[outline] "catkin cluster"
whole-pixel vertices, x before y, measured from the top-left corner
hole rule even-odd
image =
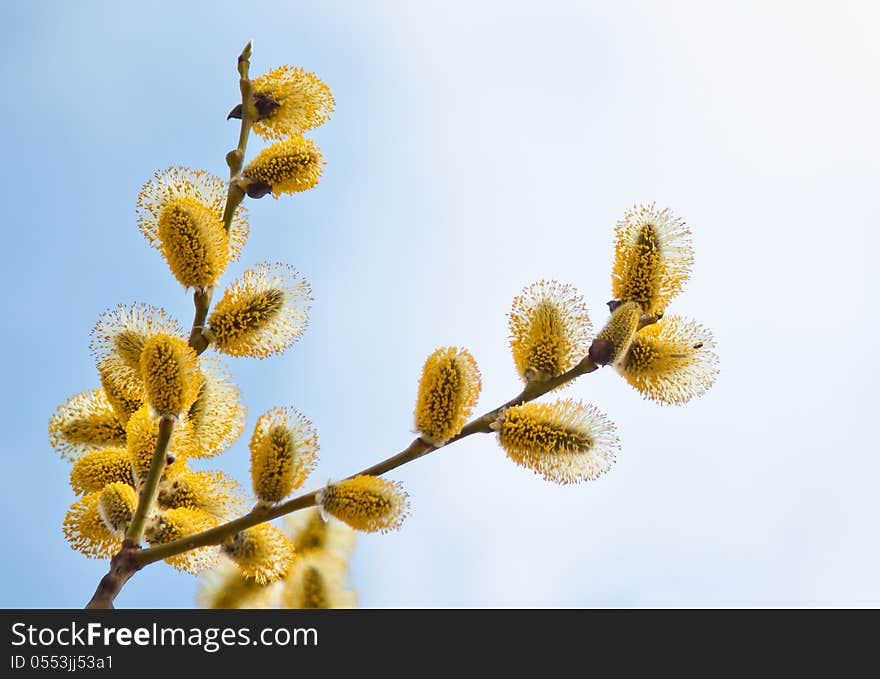
[[[278,263],[258,263],[225,287],[224,294],[209,312],[210,300],[229,263],[241,257],[250,229],[244,198],[298,193],[317,185],[324,163],[319,149],[302,133],[327,121],[335,103],[328,87],[313,74],[284,65],[250,81],[251,100],[235,107],[228,117],[242,119],[242,129],[275,141],[235,172],[228,183],[207,172],[177,165],[158,172],[144,185],[136,201],[136,224],[151,246],[159,250],[177,282],[195,290],[197,313],[202,299],[202,320],[186,335],[181,325],[162,309],[144,304],[118,305],[99,316],[91,341],[100,387],[70,397],[49,419],[50,444],[71,463],[70,484],[77,497],[63,521],[63,532],[73,548],[93,558],[107,558],[121,550],[124,540],[163,546],[242,517],[249,508],[274,507],[302,485],[317,462],[318,438],[309,420],[291,407],[272,408],[257,419],[250,438],[251,494],[224,472],[192,469],[194,459],[213,458],[231,447],[245,430],[246,411],[232,377],[218,357],[203,353],[208,349],[227,356],[263,358],[284,352],[304,333],[311,301],[309,284],[290,266]],[[321,493],[325,507],[307,512],[307,523],[282,530],[267,521],[229,535],[217,544],[182,550],[165,560],[177,569],[195,574],[217,566],[207,582],[221,580],[220,590],[199,596],[210,606],[256,605],[273,586],[284,582],[282,602],[294,607],[344,607],[354,605],[354,593],[344,588],[352,529],[329,516],[335,514],[365,530],[383,530],[398,524],[404,513],[405,493],[381,479],[368,478],[328,485]],[[244,141],[234,153],[244,154]]]
[[[709,389],[718,373],[712,334],[704,327],[676,316],[664,317],[666,306],[682,288],[692,269],[693,257],[689,229],[668,210],[636,205],[618,224],[612,280],[613,301],[609,302],[611,316],[595,337],[583,298],[571,284],[543,280],[526,287],[514,300],[508,316],[511,352],[516,369],[525,386],[521,398],[487,415],[500,444],[511,460],[551,481],[564,484],[594,479],[606,472],[614,462],[620,446],[614,425],[596,407],[567,398],[548,403],[533,400],[600,366],[611,365],[645,397],[663,403],[681,404]],[[427,358],[419,384],[415,412],[415,428],[428,446],[439,447],[461,435],[481,388],[480,374],[472,356],[462,348],[440,348]]]
[[[313,74],[283,65],[249,82],[242,72],[245,100],[228,114],[242,123],[239,147],[226,156],[232,174],[228,183],[204,171],[177,166],[156,173],[139,193],[136,206],[137,226],[183,286],[194,289],[195,318],[189,334],[162,309],[144,304],[117,305],[101,314],[90,340],[100,386],[70,397],[49,419],[50,444],[71,463],[70,484],[77,497],[63,521],[63,532],[73,548],[90,557],[106,558],[143,541],[175,568],[191,573],[205,572],[196,598],[203,607],[345,608],[355,606],[355,594],[346,584],[354,531],[383,532],[399,528],[409,511],[409,497],[400,484],[365,471],[291,500],[316,467],[319,445],[313,423],[291,406],[271,408],[257,418],[249,438],[250,492],[223,472],[193,469],[191,461],[215,457],[230,448],[245,430],[246,411],[230,373],[217,356],[264,358],[282,353],[300,338],[308,321],[310,286],[290,265],[258,263],[228,285],[212,310],[213,293],[230,262],[240,258],[250,230],[244,199],[297,193],[316,186],[324,163],[319,149],[303,133],[327,121],[335,103],[328,87]],[[689,228],[668,210],[638,204],[617,223],[609,319],[595,335],[584,299],[573,285],[545,279],[526,287],[514,300],[508,315],[511,354],[524,390],[517,398],[472,420],[483,380],[472,353],[459,346],[440,347],[425,360],[417,389],[413,420],[418,437],[404,452],[369,469],[382,473],[472,433],[493,432],[510,461],[562,485],[595,479],[611,469],[620,448],[615,426],[597,407],[569,398],[546,402],[537,399],[602,366],[610,365],[644,397],[665,404],[682,404],[708,390],[718,373],[713,337],[705,327],[665,311],[689,277],[694,262]],[[249,130],[274,142],[243,164]],[[298,509],[281,528],[265,520]],[[200,547],[188,544],[203,532]]]

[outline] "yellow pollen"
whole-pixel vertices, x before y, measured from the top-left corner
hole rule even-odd
[[[217,351],[234,356],[248,356],[261,358],[284,351],[300,337],[306,325],[310,289],[306,281],[298,277],[297,273],[293,268],[280,264],[262,263],[247,271],[238,279],[228,286],[222,299],[218,302],[208,320],[210,336]]]
[[[292,68],[286,65],[272,70],[253,81],[255,98],[269,98],[278,106],[265,117],[255,122],[253,128],[255,133],[265,138],[281,139],[292,134],[297,134],[317,126],[326,121],[334,107],[334,100],[328,87],[312,73],[305,72],[302,68]]]
[[[225,270],[229,260],[229,250],[225,231],[216,214],[206,206],[189,197],[180,197],[171,201],[164,207],[158,220],[158,235],[161,241],[160,249],[174,275],[181,284],[187,287],[204,287],[213,286]]]
[[[551,404],[532,402],[506,409],[496,424],[500,444],[510,458],[519,465],[531,469],[548,480],[561,484],[574,483],[595,478],[605,472],[613,463],[618,444],[613,426],[594,408],[568,399]]]
[[[209,529],[217,525],[218,519],[206,511],[188,507],[164,510],[150,522],[145,531],[145,537],[150,545],[165,544],[189,535]],[[214,546],[196,548],[165,559],[165,561],[177,569],[194,574],[211,567],[216,564],[219,557],[219,549]]]
[[[323,160],[319,150],[312,141],[299,135],[293,135],[262,150],[243,170],[243,176],[250,180],[268,185],[276,198],[285,193],[295,193],[310,189],[318,183],[322,170]]]
[[[193,447],[189,452],[191,457],[210,457],[218,454],[229,447],[244,430],[246,410],[241,403],[239,390],[217,359],[204,357],[199,359],[202,377],[197,397],[187,414],[186,421],[191,425]]]
[[[126,439],[125,429],[118,419],[110,403],[102,390],[94,390],[75,395],[57,409],[49,421],[49,436],[51,445],[65,458],[74,459],[87,450],[95,448],[124,446]]]
[[[238,533],[222,544],[224,553],[231,558],[246,576],[255,578],[257,582],[263,584],[281,579],[287,573],[294,558],[294,548],[285,535],[276,527],[270,524],[263,523]]]
[[[101,517],[98,506],[101,493],[98,491],[85,496],[73,504],[65,517],[62,529],[66,539],[72,548],[91,558],[104,558],[109,557],[116,553],[121,545],[122,539],[110,532]]]
[[[124,426],[132,414],[140,408],[143,402],[143,392],[142,385],[126,381],[117,368],[117,364],[121,359],[114,357],[109,357],[99,363],[98,368],[100,378],[104,393],[119,421]]]
[[[76,494],[83,494],[99,491],[107,485],[114,482],[122,482],[132,485],[134,481],[131,460],[127,450],[123,448],[106,448],[93,451],[80,457],[73,465],[70,475],[70,484]]]
[[[303,609],[327,609],[329,606],[325,582],[320,570],[314,567],[309,567],[302,576],[302,593]]]
[[[201,379],[195,352],[183,339],[162,334],[157,334],[148,340],[141,354],[141,372],[144,382],[146,400],[154,411],[161,415],[176,416],[188,410],[197,397]]]
[[[626,380],[646,398],[665,404],[682,404],[704,393],[713,385],[718,373],[718,358],[714,351],[714,341],[709,330],[693,322],[677,316],[670,316],[643,328],[637,333],[627,354],[616,367]]]
[[[467,350],[453,347],[437,349],[426,360],[419,385],[415,415],[416,428],[425,440],[435,445],[441,445],[461,431],[477,400],[481,385],[480,374],[473,358]]]
[[[225,345],[234,345],[238,339],[247,334],[257,332],[274,318],[282,310],[284,303],[284,294],[282,290],[276,289],[271,289],[242,300],[240,304],[224,313],[215,312],[212,318],[211,330],[221,343]]]
[[[671,299],[678,294],[689,277],[693,261],[693,254],[689,228],[667,209],[657,210],[652,204],[633,207],[617,224],[616,233],[615,261],[612,276],[612,288],[615,298],[623,302],[635,301],[642,307],[643,313],[654,315],[661,314]]]
[[[614,310],[605,326],[598,335],[597,339],[609,341],[612,347],[608,362],[612,365],[623,359],[636,333],[642,313],[642,309],[636,301],[630,301],[620,305]]]
[[[510,339],[515,366],[524,382],[544,381],[560,375],[570,369],[586,355],[591,326],[588,314],[582,299],[573,286],[552,281],[541,281],[526,288],[523,293],[515,298],[509,315]]]
[[[119,356],[128,366],[136,370],[139,370],[140,355],[143,348],[146,337],[140,333],[129,330],[124,330],[112,337]]]
[[[252,483],[255,495],[263,502],[274,503],[281,501],[293,490],[301,486],[314,467],[318,448],[316,436],[310,422],[294,409],[275,408],[267,412],[258,420],[250,443]]]
[[[408,508],[407,495],[398,484],[376,476],[359,475],[353,478],[329,485],[321,492],[319,501],[323,511],[344,522],[356,530],[368,532],[383,532],[399,528],[406,516]]]
[[[127,483],[121,482],[113,482],[105,487],[100,493],[98,507],[102,519],[110,532],[119,538],[123,537],[132,518],[138,502],[138,497],[133,487]]]

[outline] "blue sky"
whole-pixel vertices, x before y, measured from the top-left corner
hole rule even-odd
[[[587,299],[595,327],[604,323],[615,221],[636,201],[669,206],[691,225],[696,251],[695,275],[669,311],[690,316],[715,330],[722,374],[708,395],[681,408],[646,403],[609,369],[584,377],[564,395],[594,403],[617,424],[623,448],[614,469],[595,483],[559,488],[510,463],[490,437],[474,437],[392,473],[412,494],[412,514],[399,533],[359,538],[351,573],[363,606],[880,606],[877,477],[880,468],[871,422],[876,401],[877,283],[871,283],[880,211],[875,200],[879,163],[876,11],[868,3],[696,2],[548,3],[353,2],[158,2],[4,3],[1,69],[5,85],[2,226],[8,259],[3,267],[4,426],[0,605],[10,607],[83,606],[107,565],[69,550],[59,527],[72,498],[67,466],[47,444],[47,418],[69,395],[98,386],[87,338],[100,312],[119,303],[143,302],[164,307],[188,327],[192,302],[134,226],[136,192],[155,170],[179,163],[224,174],[223,155],[235,144],[236,126],[223,118],[238,96],[234,59],[247,39],[254,39],[254,74],[286,62],[315,72],[331,86],[338,106],[331,120],[313,133],[328,162],[319,187],[292,199],[251,202],[251,239],[224,282],[261,260],[290,262],[311,282],[315,299],[307,334],[286,355],[261,361],[229,360],[248,406],[248,427],[271,405],[294,405],[317,424],[322,451],[313,486],[354,472],[405,447],[411,439],[413,401],[422,361],[437,346],[466,345],[483,371],[482,412],[508,399],[519,387],[507,345],[506,311],[523,286],[545,277],[574,284]],[[137,574],[117,600],[122,607],[193,605],[194,579],[160,564]],[[211,464],[247,481],[247,436]]]

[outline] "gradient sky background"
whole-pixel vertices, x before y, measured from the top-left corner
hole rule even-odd
[[[880,606],[876,418],[878,287],[875,279],[880,165],[877,9],[871,3],[693,2],[176,2],[6,2],[2,3],[3,151],[3,353],[2,545],[0,606],[77,608],[86,602],[107,565],[69,550],[59,525],[74,496],[67,483],[69,467],[47,444],[47,420],[68,395],[99,386],[87,343],[98,314],[113,305],[141,301],[162,306],[189,327],[192,302],[134,226],[136,192],[155,170],[180,163],[225,175],[224,154],[234,145],[238,126],[223,119],[238,97],[234,60],[246,40],[254,39],[253,74],[286,62],[315,72],[331,86],[338,105],[331,121],[313,133],[328,162],[318,189],[290,199],[250,201],[250,243],[223,281],[264,260],[291,262],[311,281],[315,300],[306,336],[281,358],[228,361],[248,406],[248,430],[235,447],[211,463],[248,482],[246,442],[258,415],[275,404],[294,405],[316,423],[323,451],[312,486],[354,472],[405,447],[412,438],[412,409],[423,359],[437,346],[463,344],[475,355],[483,375],[482,413],[520,390],[508,349],[506,312],[521,287],[544,277],[572,283],[587,297],[595,327],[605,323],[614,223],[635,201],[669,206],[692,227],[696,252],[695,275],[668,311],[693,317],[715,330],[722,375],[711,393],[680,408],[646,402],[609,368],[583,378],[565,394],[594,403],[617,424],[623,448],[614,469],[596,482],[558,487],[511,463],[490,437],[474,437],[390,474],[412,493],[412,514],[398,534],[361,536],[351,566],[363,607],[536,606]],[[139,573],[116,600],[120,607],[191,607],[196,579],[159,564]]]

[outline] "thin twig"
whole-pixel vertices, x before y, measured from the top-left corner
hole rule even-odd
[[[139,544],[143,536],[146,519],[154,504],[158,493],[159,483],[166,464],[167,451],[176,421],[175,417],[163,416],[159,420],[157,440],[148,475],[141,489],[137,507],[128,528],[125,538],[134,544]]]
[[[204,332],[206,322],[212,298],[213,291],[213,287],[208,286],[203,288],[197,288],[194,292],[193,296],[195,311],[191,331],[189,337],[189,344],[195,351],[198,356],[205,351],[210,344]]]

